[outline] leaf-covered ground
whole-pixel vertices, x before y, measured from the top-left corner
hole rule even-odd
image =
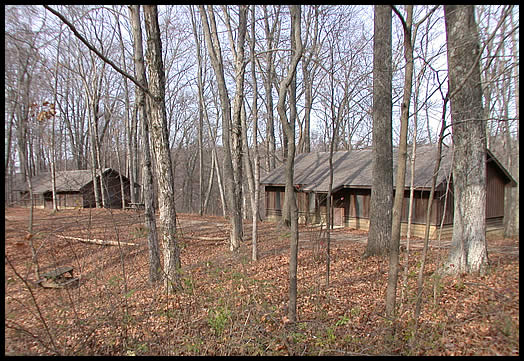
[[[289,237],[276,223],[260,222],[259,261],[251,261],[251,223],[245,222],[245,239],[238,254],[231,254],[227,245],[228,223],[224,218],[179,214],[178,238],[181,245],[181,277],[184,289],[176,295],[166,295],[161,284],[150,286],[148,282],[148,250],[140,212],[118,210],[65,210],[54,214],[48,210],[35,210],[33,235],[27,235],[28,209],[7,207],[5,214],[5,353],[20,355],[413,355],[519,355],[519,240],[488,241],[490,267],[487,275],[438,278],[432,273],[446,255],[448,242],[432,242],[425,274],[422,310],[418,326],[414,322],[415,288],[421,253],[421,240],[414,241],[411,246],[406,288],[402,287],[403,269],[399,281],[397,321],[392,322],[383,316],[388,264],[386,258],[362,258],[366,236],[365,232],[337,229],[332,234],[330,284],[326,286],[325,240],[316,228],[301,228],[298,274],[298,323],[292,324],[287,321]],[[28,237],[38,250],[38,262],[42,272],[64,265],[71,265],[80,280],[79,287],[68,289],[46,289],[36,286]],[[60,236],[138,243],[138,246],[104,246],[65,239]]]

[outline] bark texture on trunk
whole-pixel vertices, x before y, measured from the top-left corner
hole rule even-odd
[[[452,247],[445,269],[446,273],[483,272],[488,262],[485,234],[486,228],[485,220],[486,202],[486,155],[485,122],[482,109],[482,95],[480,75],[478,31],[474,16],[474,5],[463,6],[448,5],[444,6],[448,52],[449,84],[454,152],[453,176],[454,194],[454,223],[452,241]]]
[[[163,246],[164,265],[163,263],[165,285],[168,293],[173,293],[181,287],[179,271],[180,267],[180,252],[175,235],[176,229],[176,217],[174,195],[174,186],[171,157],[170,153],[165,104],[165,77],[162,59],[162,51],[158,19],[157,6],[144,5],[145,25],[147,36],[147,53],[146,58],[148,62],[149,90],[153,97],[149,97],[150,122],[157,172],[156,172],[159,191],[159,208]]]
[[[136,97],[142,126],[141,133],[143,149],[142,153],[143,187],[143,195],[145,210],[145,220],[144,224],[148,233],[149,265],[149,282],[152,284],[162,279],[162,272],[158,242],[158,235],[153,198],[153,180],[152,167],[149,137],[149,130],[146,105],[146,95],[142,89],[136,88]],[[147,84],[143,53],[143,48],[140,15],[138,5],[133,5],[129,8],[133,37],[133,43],[135,74],[139,82],[147,88]]]
[[[365,256],[382,255],[386,254],[389,247],[391,236],[392,208],[393,188],[392,151],[392,53],[391,45],[392,23],[392,14],[390,5],[376,5],[374,23],[373,106],[373,162],[372,167],[373,181],[371,193],[370,208],[369,232]]]

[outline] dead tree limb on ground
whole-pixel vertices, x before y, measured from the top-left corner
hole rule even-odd
[[[87,239],[76,237],[69,236],[55,235],[59,238],[77,240],[81,242],[88,243],[92,243],[107,246],[116,246],[120,245],[129,246],[137,246],[139,245],[135,243],[123,242],[113,241],[109,241],[97,239]]]

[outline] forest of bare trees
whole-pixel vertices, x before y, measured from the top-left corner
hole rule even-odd
[[[49,171],[54,188],[56,171],[91,170],[97,209],[106,206],[104,183],[95,181],[105,168],[113,168],[141,187],[136,192],[131,186],[131,203],[144,203],[149,246],[149,282],[164,280],[165,289],[174,294],[180,287],[180,245],[176,237],[178,213],[225,216],[229,222],[229,250],[236,253],[246,238],[243,219],[251,219],[251,260],[258,260],[257,225],[264,217],[265,196],[259,179],[280,165],[285,165],[287,178],[282,218],[290,242],[288,320],[297,321],[298,212],[293,180],[294,158],[301,153],[374,148],[373,183],[370,211],[370,229],[365,256],[390,255],[387,315],[394,315],[399,259],[401,191],[393,198],[393,179],[410,186],[405,164],[416,161],[414,147],[427,143],[454,147],[455,224],[452,247],[446,267],[448,272],[483,272],[487,263],[485,232],[485,148],[491,149],[517,182],[517,187],[506,190],[504,226],[507,237],[519,234],[519,6],[503,5],[456,6],[256,5],[175,5],[171,6],[77,5],[6,5],[5,14],[5,204],[17,205],[13,192],[16,182],[26,181],[32,198],[32,177]],[[399,147],[398,172],[393,173],[392,149]],[[53,209],[60,213],[53,190]],[[329,284],[329,247],[326,279]]]

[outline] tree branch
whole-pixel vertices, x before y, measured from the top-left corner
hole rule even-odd
[[[70,28],[76,37],[80,40],[93,52],[105,62],[111,66],[115,70],[122,75],[130,80],[134,83],[147,94],[152,98],[156,100],[156,97],[151,94],[148,89],[139,82],[132,76],[122,70],[109,59],[102,54],[93,46],[77,31],[76,27],[72,24],[61,14],[57,11],[51,8],[47,4],[42,6],[56,16]]]

